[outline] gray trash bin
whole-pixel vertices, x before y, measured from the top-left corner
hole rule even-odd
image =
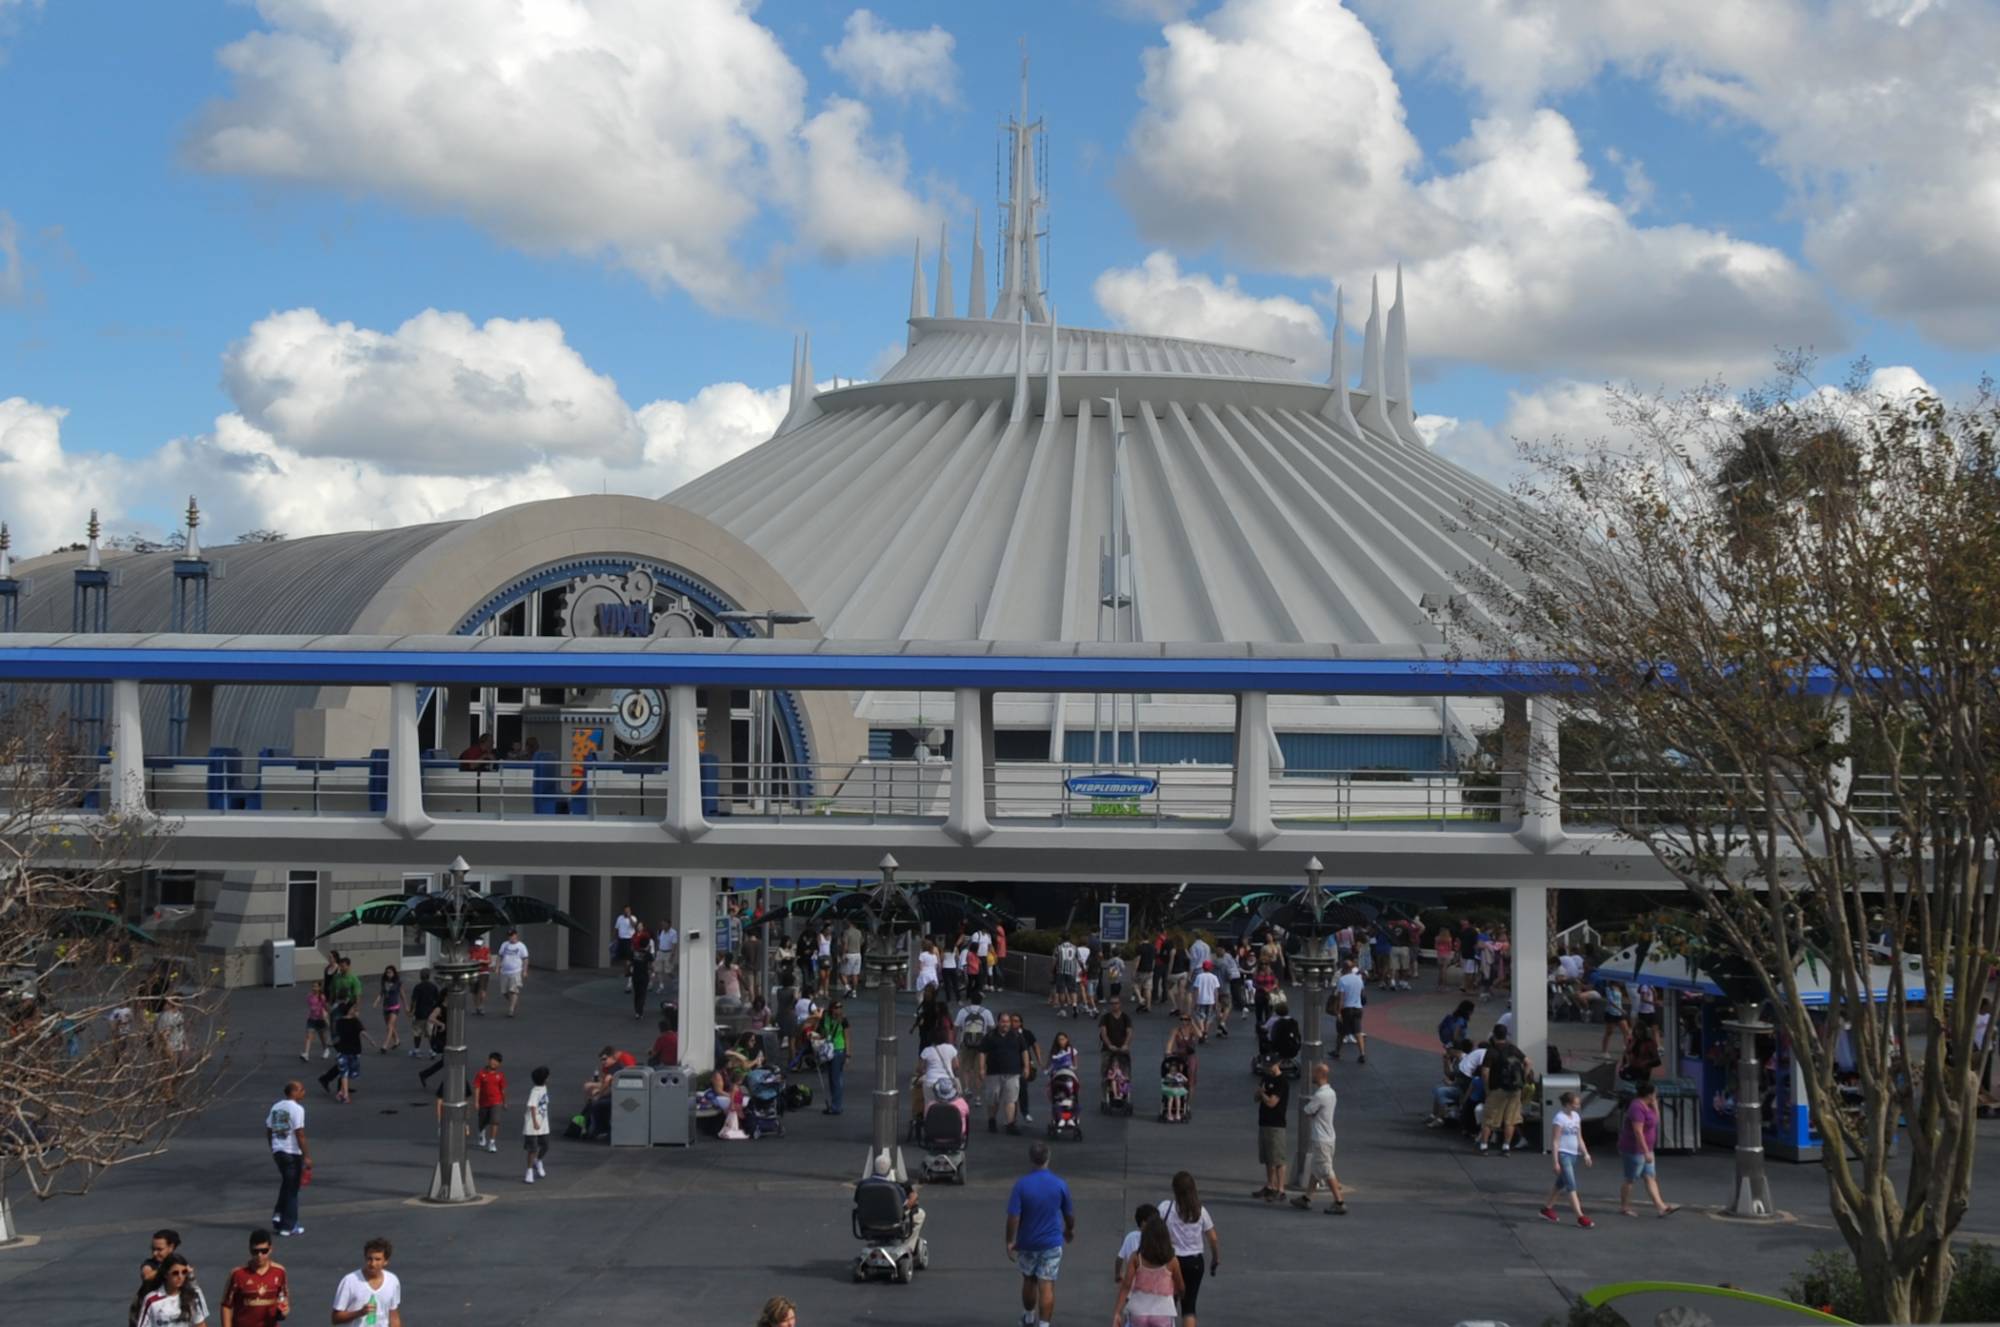
[[[267,960],[270,987],[292,987],[295,983],[295,942],[290,939],[277,939],[266,942]]]
[[[651,1143],[656,1146],[687,1146],[691,1144],[693,1128],[690,1107],[690,1071],[682,1066],[663,1066],[648,1071],[651,1081],[650,1105]]]
[[[1700,1127],[1699,1092],[1694,1080],[1687,1078],[1666,1078],[1657,1082],[1657,1105],[1660,1117],[1659,1135],[1656,1147],[1656,1152],[1690,1153],[1698,1150],[1701,1144]]]
[[[611,1128],[610,1145],[614,1147],[632,1146],[643,1147],[651,1144],[650,1114],[648,1098],[651,1084],[651,1071],[644,1068],[620,1069],[613,1080],[611,1103]]]
[[[1560,1100],[1565,1093],[1574,1092],[1581,1096],[1582,1086],[1580,1075],[1573,1073],[1551,1073],[1542,1076],[1540,1093],[1541,1151],[1548,1152],[1553,1147],[1554,1135],[1553,1121],[1560,1108]]]

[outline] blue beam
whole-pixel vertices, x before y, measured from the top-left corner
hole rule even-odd
[[[301,648],[0,646],[0,681],[194,683],[265,685],[381,686],[399,682],[446,686],[649,687],[722,684],[755,688],[914,690],[963,687],[1014,691],[1346,694],[1396,696],[1486,696],[1576,691],[1584,686],[1580,670],[1564,665],[1534,666],[1505,660],[1349,659],[1334,657],[1175,657],[1170,652],[1139,657],[1009,655],[1001,644],[990,653],[923,652],[920,647],[893,654],[849,654],[781,641],[752,648],[678,650],[640,641],[627,650],[519,649],[513,639],[501,647],[458,650],[339,648],[323,638],[301,638]]]

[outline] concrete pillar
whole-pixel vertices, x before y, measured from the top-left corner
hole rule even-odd
[[[615,915],[611,900],[611,881],[605,877],[577,875],[568,878],[570,901],[567,909],[589,933],[568,932],[567,958],[569,967],[587,969],[602,968],[609,963],[609,945],[614,932],[611,924]]]
[[[681,1061],[702,1076],[714,1069],[715,1011],[715,938],[713,934],[717,882],[713,876],[681,876],[674,881],[681,949],[677,988]]]
[[[405,837],[416,837],[429,829],[432,823],[425,810],[421,777],[421,737],[418,724],[417,687],[410,683],[394,683],[390,688],[386,824]]]
[[[1537,1075],[1545,1071],[1548,1040],[1547,978],[1549,945],[1546,884],[1518,884],[1512,890],[1509,928],[1511,969],[1510,990],[1514,1015],[1514,1039]]]
[[[947,834],[965,846],[972,846],[990,835],[993,828],[989,819],[987,738],[990,731],[991,695],[974,688],[956,689],[950,802],[945,828]]]
[[[1227,833],[1245,848],[1260,849],[1277,836],[1271,801],[1271,756],[1272,744],[1266,692],[1246,692],[1238,694],[1234,751],[1234,773],[1231,822]]]
[[[1510,694],[1503,699],[1503,721],[1501,729],[1501,762],[1500,823],[1509,830],[1521,829],[1524,804],[1523,793],[1528,766],[1529,736],[1528,697]]]
[[[116,815],[143,815],[147,806],[144,778],[144,738],[139,683],[135,680],[119,680],[111,684],[109,787],[107,791],[106,809]]]
[[[181,755],[205,756],[213,743],[214,684],[193,684],[188,687],[186,716],[183,730]]]
[[[717,761],[720,782],[719,801],[725,809],[733,798],[735,754],[734,746],[732,688],[717,685],[703,690],[705,721],[703,728],[706,753]]]
[[[981,743],[984,795],[989,817],[998,800],[998,785],[996,763],[995,714],[995,693],[988,691],[979,691],[978,720]]]
[[[696,714],[696,689],[690,685],[669,687],[668,703],[669,751],[667,811],[662,826],[677,841],[688,842],[700,837],[709,827],[702,810],[699,752],[699,733]]]
[[[1541,851],[1555,846],[1563,837],[1559,799],[1558,761],[1559,753],[1556,703],[1552,698],[1534,697],[1528,703],[1528,739],[1525,753],[1521,821],[1515,837],[1525,845]]]

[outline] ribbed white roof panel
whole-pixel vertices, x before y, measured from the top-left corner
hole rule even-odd
[[[1059,327],[1057,353],[1061,372],[1160,373],[1259,379],[1296,379],[1300,372],[1290,358],[1266,352],[1161,336]],[[1019,325],[992,320],[912,319],[914,341],[909,350],[880,380],[888,382],[1015,373],[1020,355]],[[1047,323],[1028,326],[1028,366],[1031,374],[1045,374],[1049,358]]]

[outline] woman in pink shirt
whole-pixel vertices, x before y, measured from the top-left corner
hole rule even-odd
[[[1655,1154],[1659,1125],[1655,1083],[1649,1078],[1638,1083],[1635,1096],[1625,1111],[1619,1137],[1619,1149],[1623,1165],[1623,1180],[1620,1193],[1620,1212],[1628,1217],[1638,1215],[1631,1205],[1633,1186],[1642,1180],[1659,1217],[1667,1217],[1679,1210],[1679,1206],[1666,1203],[1661,1194],[1656,1175]]]

